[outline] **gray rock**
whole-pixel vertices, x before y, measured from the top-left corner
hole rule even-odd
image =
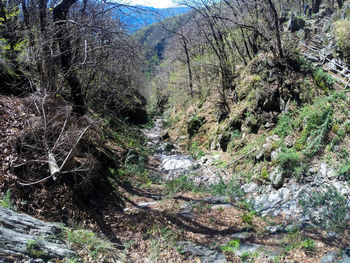
[[[292,31],[290,32],[295,32],[303,28],[304,28],[305,24],[306,24],[304,19],[300,18],[301,17],[292,16],[291,17],[288,22],[288,30]]]
[[[162,170],[166,172],[171,171],[169,170],[188,169],[195,164],[194,163],[192,159],[188,156],[184,156],[178,155],[167,156],[161,155],[162,161]]]
[[[338,263],[350,263],[350,248],[346,248],[343,250],[342,257],[342,258],[340,262]]]
[[[273,186],[277,189],[281,188],[283,186],[284,180],[283,174],[277,166],[274,171],[271,173],[269,178],[272,183]]]
[[[200,257],[202,263],[227,263],[226,257],[221,253],[217,251],[209,249],[209,248],[202,246],[196,244],[188,241],[177,242],[176,246],[180,252],[185,253],[187,253],[194,256]]]
[[[264,160],[264,150],[261,150],[255,157],[256,162],[259,162]]]
[[[24,214],[20,214],[10,210],[0,207],[0,255],[10,255],[16,257],[22,257],[26,256],[30,258],[30,253],[28,249],[28,245],[31,241],[35,246],[35,250],[41,252],[48,259],[55,259],[57,258],[62,259],[68,257],[73,256],[74,252],[68,249],[66,245],[62,241],[55,237],[63,231],[61,226],[59,224],[47,223]]]
[[[319,172],[322,178],[326,178],[327,176],[327,164],[325,163],[321,163]]]
[[[266,227],[266,231],[267,231],[271,234],[276,234],[285,233],[286,231],[285,227],[278,225],[276,226],[268,226]]]
[[[339,253],[335,250],[334,250],[330,252],[325,255],[321,258],[321,263],[332,263],[336,261],[338,254]]]
[[[243,239],[241,240],[247,239],[253,234],[249,232],[240,232],[238,233],[233,234],[232,233],[231,238],[236,239]]]
[[[231,208],[234,206],[231,204],[216,204],[218,205],[214,205],[210,208],[214,210],[221,209]]]
[[[253,253],[261,251],[263,248],[263,246],[258,244],[253,244],[243,243],[241,244],[240,244],[238,248],[234,253],[239,256],[240,256],[245,253]]]
[[[229,197],[227,196],[210,196],[206,197],[202,200],[210,204],[230,204],[229,199]]]
[[[257,183],[253,182],[252,183],[246,184],[242,186],[241,187],[242,190],[246,193],[251,193],[257,190],[259,186]]]

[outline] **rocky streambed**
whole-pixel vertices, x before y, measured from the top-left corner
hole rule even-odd
[[[349,185],[338,179],[333,168],[322,163],[308,169],[308,175],[300,181],[290,178],[284,178],[277,168],[270,176],[271,184],[263,184],[255,182],[240,185],[240,189],[245,193],[244,200],[250,202],[260,216],[280,216],[286,219],[289,224],[267,226],[266,231],[272,235],[289,232],[293,228],[303,229],[317,225],[329,225],[333,219],[346,221],[350,219],[350,189]],[[160,161],[158,170],[161,174],[163,181],[172,180],[183,174],[187,174],[197,186],[216,184],[221,180],[228,183],[232,176],[227,168],[218,168],[216,164],[221,156],[217,155],[207,155],[196,161],[190,156],[181,154],[175,144],[163,141],[169,137],[167,133],[162,127],[162,119],[157,117],[154,128],[142,130],[149,140],[148,145],[155,150],[155,157]],[[188,241],[184,241],[177,244],[187,253],[198,256],[202,262],[227,262],[225,256],[221,253]],[[226,196],[219,197],[208,197],[182,206],[182,210],[177,216],[191,219],[193,208],[197,203],[204,202],[210,204],[213,209],[223,209],[233,207],[238,199]],[[267,254],[266,258],[277,256],[262,245],[242,241],[236,251],[239,255],[257,252]],[[324,255],[321,262],[350,262],[349,248],[340,248],[342,251],[341,260],[331,253]],[[267,138],[267,143],[272,139]]]

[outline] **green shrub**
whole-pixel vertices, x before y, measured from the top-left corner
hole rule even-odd
[[[236,180],[232,179],[227,183],[226,184],[220,176],[220,181],[216,184],[211,185],[204,190],[208,192],[215,196],[227,196],[231,199],[235,199],[237,198],[241,199],[245,194],[243,190],[241,189],[239,184]]]
[[[308,157],[312,157],[319,152],[323,144],[327,138],[333,123],[333,109],[331,104],[324,100],[320,100],[313,105],[307,106],[303,108],[299,117],[299,123],[301,124],[306,122],[300,136],[295,145],[297,150],[301,150],[305,148],[304,154]]]
[[[253,220],[255,215],[255,211],[252,211],[248,212],[243,213],[242,217],[241,215],[242,222],[247,224],[251,225],[253,224]]]
[[[96,234],[89,230],[84,230],[66,230],[66,238],[69,245],[73,248],[77,250],[83,250],[89,253],[93,257],[104,256],[108,256],[109,253],[113,254],[114,248],[113,244],[108,241],[98,237]]]
[[[302,56],[298,56],[297,59],[297,61],[299,65],[301,70],[306,72],[307,73],[313,73],[315,69],[315,68],[311,62],[309,62],[306,58]]]
[[[339,168],[338,177],[342,179],[343,180],[350,181],[350,163],[349,159],[346,159],[344,163],[343,162]]]
[[[238,249],[240,244],[240,240],[238,239],[235,239],[231,240],[225,245],[220,246],[220,250],[224,252],[229,252],[233,253]]]
[[[0,206],[6,208],[10,209],[11,207],[12,209],[11,197],[10,190],[9,188],[6,192],[6,193],[3,198],[0,199]]]
[[[334,26],[336,39],[337,45],[340,49],[343,54],[344,57],[347,58],[350,56],[350,30],[349,32],[350,24],[350,20],[340,20],[342,21],[338,21],[334,22]]]
[[[308,238],[307,239],[301,242],[300,246],[305,249],[311,251],[315,250],[316,246],[315,242],[312,239]]]
[[[279,153],[277,157],[277,161],[281,168],[284,174],[289,176],[294,174],[298,167],[300,167],[301,155],[293,148],[283,148],[281,152]]]
[[[332,76],[323,71],[323,69],[319,68],[314,72],[314,74],[313,75],[315,83],[318,87],[325,91],[328,91],[333,87],[334,81]]]
[[[205,155],[205,153],[202,149],[201,150],[198,146],[196,141],[193,141],[190,146],[190,154],[194,159],[198,160]]]
[[[172,194],[182,191],[192,191],[197,189],[192,179],[187,176],[189,175],[180,175],[180,176],[172,180],[170,180],[166,181],[165,185],[165,189],[170,193],[174,193]]]
[[[322,213],[316,218],[312,218],[313,222],[318,225],[326,229],[337,230],[341,230],[345,229],[347,223],[345,219],[346,219],[347,209],[347,199],[333,187],[328,186],[323,189],[318,191],[313,192],[311,195],[307,194],[301,200],[300,204],[301,204],[304,214],[312,214],[316,208]]]
[[[285,113],[280,116],[276,127],[274,130],[274,131],[279,137],[283,138],[292,133],[295,128],[294,126],[294,122],[292,116],[293,115],[289,112],[287,113]]]

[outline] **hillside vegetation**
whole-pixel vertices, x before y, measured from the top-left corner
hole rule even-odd
[[[350,78],[348,67],[350,41],[347,29],[350,19],[350,4],[341,0],[334,2],[314,1],[311,9],[305,12],[301,2],[263,0],[245,1],[183,0],[181,10],[190,12],[163,19],[130,35],[130,27],[139,22],[129,12],[142,12],[139,8],[115,2],[64,0],[58,3],[43,0],[37,3],[24,1],[0,2],[0,79],[0,214],[0,261],[9,262],[255,262],[350,262],[350,99],[348,89]],[[39,220],[62,223],[45,223]]]

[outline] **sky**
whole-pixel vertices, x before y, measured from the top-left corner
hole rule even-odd
[[[150,6],[157,8],[162,8],[173,7],[177,5],[172,1],[174,0],[127,0],[129,1],[124,1],[133,5],[137,5]]]

